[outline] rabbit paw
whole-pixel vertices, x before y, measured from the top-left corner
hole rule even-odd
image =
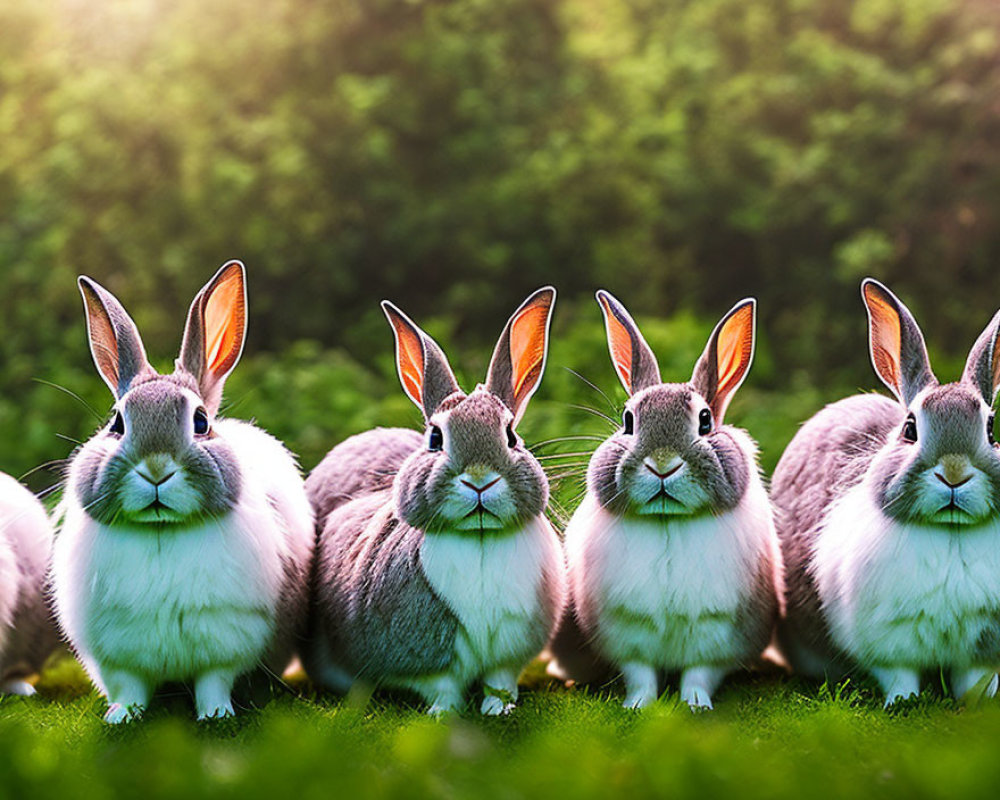
[[[111,703],[108,709],[104,716],[104,721],[109,724],[117,725],[137,720],[142,715],[143,707],[136,705],[128,705],[121,703]]]
[[[235,716],[235,712],[231,700],[227,700],[211,708],[207,708],[199,710],[198,719],[200,721],[221,719]]]
[[[483,699],[481,707],[481,714],[489,716],[497,716],[510,714],[515,709],[516,705],[513,701],[506,701],[501,697],[497,695],[490,695]]]
[[[696,686],[689,686],[684,689],[681,694],[681,699],[688,704],[692,712],[710,711],[714,709],[710,695],[706,689]]]
[[[31,696],[37,693],[35,689],[29,682],[15,679],[5,682],[0,688],[0,694],[4,694],[22,696]]]

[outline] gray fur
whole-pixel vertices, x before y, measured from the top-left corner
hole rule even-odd
[[[45,596],[46,579],[53,532],[41,503],[23,486],[6,474],[0,474],[0,570],[15,585],[4,587],[0,595],[11,598],[14,602],[0,604],[0,684],[39,672],[45,660],[59,643],[59,635]]]
[[[138,460],[150,453],[168,453],[193,480],[193,485],[200,495],[201,515],[206,516],[220,515],[234,506],[239,496],[241,485],[240,469],[234,454],[225,440],[211,433],[203,439],[190,442],[184,432],[182,415],[187,411],[188,402],[181,389],[198,390],[192,378],[184,372],[168,376],[148,376],[136,382],[119,404],[120,410],[128,413],[131,425],[125,438],[118,436],[105,427],[75,454],[73,468],[83,479],[78,482],[79,501],[95,520],[109,525],[121,514],[121,484]]]
[[[785,450],[772,476],[771,493],[785,569],[786,613],[778,628],[779,643],[795,671],[816,674],[809,666],[808,657],[831,665],[831,678],[846,673],[848,659],[832,642],[811,571],[814,547],[830,504],[861,481],[872,462],[905,417],[905,412],[899,404],[877,393],[850,397],[829,405],[805,423]]]
[[[870,355],[876,372],[885,385],[908,407],[920,391],[937,382],[931,368],[923,336],[911,312],[889,289],[879,282],[869,278],[862,282],[862,294],[869,317],[870,345]],[[900,332],[899,369],[898,384],[884,365],[884,356],[875,345],[874,328],[874,317],[868,296],[868,292],[894,309],[899,321]]]
[[[322,532],[326,526],[326,519],[332,511],[354,498],[391,488],[400,466],[423,442],[422,435],[413,430],[378,428],[349,438],[330,451],[306,479],[306,491],[316,513],[317,532]]]
[[[630,396],[661,382],[661,374],[655,355],[645,340],[633,318],[621,303],[607,291],[599,290],[596,294],[599,304],[613,315],[614,319],[627,331],[631,344],[632,358],[631,371],[628,381],[621,379]],[[606,324],[611,325],[610,320],[606,320]],[[609,345],[611,336],[609,327]]]
[[[998,331],[1000,331],[1000,312],[997,312],[976,341],[970,352],[963,372],[962,381],[976,388],[986,403],[991,406],[996,396],[998,386],[996,381],[998,348]]]
[[[497,396],[514,414],[515,420],[519,419],[525,405],[539,382],[545,366],[544,351],[542,359],[525,378],[521,383],[521,388],[515,392],[514,381],[514,370],[511,337],[513,325],[521,313],[533,306],[546,308],[546,334],[551,321],[551,316],[556,294],[555,289],[550,286],[538,290],[526,299],[508,321],[495,348],[488,370],[485,385],[488,391]]]
[[[456,479],[469,472],[495,473],[507,481],[509,503],[498,528],[483,527],[483,509],[477,527],[456,534],[477,537],[502,536],[544,513],[549,488],[540,465],[519,439],[508,441],[515,419],[514,408],[522,409],[541,374],[529,376],[525,394],[501,391],[500,382],[513,379],[510,364],[510,322],[497,346],[491,373],[495,393],[481,386],[467,396],[456,385],[443,351],[392,304],[382,303],[396,335],[398,365],[402,336],[421,343],[424,367],[419,391],[411,392],[400,369],[404,389],[422,409],[428,421],[428,433],[380,428],[355,436],[334,448],[308,479],[307,488],[318,518],[312,621],[303,659],[310,677],[329,688],[346,689],[355,679],[390,685],[449,672],[456,659],[457,636],[461,626],[453,610],[432,588],[421,565],[421,550],[427,535],[454,531],[458,524],[474,519],[475,509],[452,518]],[[542,574],[538,588],[542,611],[534,630],[525,636],[524,663],[543,647],[561,609],[561,575]],[[441,430],[442,449],[430,450],[429,435],[431,430]],[[510,666],[482,664],[483,670]]]
[[[751,466],[732,437],[732,431],[725,426],[714,429],[709,435],[692,438],[689,431],[701,407],[696,400],[697,394],[691,384],[663,384],[643,390],[625,405],[634,414],[636,435],[626,435],[621,428],[599,447],[592,457],[588,470],[588,490],[597,496],[601,505],[619,515],[632,513],[631,500],[625,491],[631,477],[644,468],[642,460],[658,449],[665,448],[679,455],[693,472],[709,496],[704,506],[691,512],[716,513],[736,507],[745,492],[750,478]]]
[[[124,308],[113,295],[90,278],[79,276],[78,285],[84,300],[91,352],[97,369],[116,397],[120,398],[127,392],[133,380],[140,376],[152,373],[142,342],[135,324]]]

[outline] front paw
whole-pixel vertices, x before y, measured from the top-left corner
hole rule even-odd
[[[108,709],[104,716],[104,721],[109,724],[117,725],[133,721],[139,719],[143,710],[141,706],[118,703],[111,703]]]
[[[4,694],[22,696],[32,696],[37,693],[35,687],[26,681],[14,679],[6,682],[0,688],[0,694]]]
[[[708,691],[700,687],[694,686],[692,687],[685,687],[681,694],[681,699],[686,702],[692,712],[701,712],[713,710],[714,708]]]
[[[481,713],[484,715],[493,716],[508,715],[514,710],[516,706],[515,702],[505,699],[497,694],[493,694],[484,698],[481,707]]]
[[[226,701],[212,707],[199,710],[197,719],[200,721],[213,720],[217,720],[235,716],[235,712],[231,700]]]

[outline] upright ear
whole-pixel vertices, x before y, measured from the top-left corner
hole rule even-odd
[[[422,411],[426,419],[430,418],[443,400],[460,389],[442,349],[400,310],[387,300],[380,304],[395,334],[397,369],[403,389],[410,398]]]
[[[630,396],[648,387],[661,383],[660,371],[655,356],[641,334],[637,325],[621,303],[609,293],[600,289],[596,294],[596,298],[602,310],[606,327],[609,350],[614,367],[624,387]]]
[[[244,265],[238,261],[230,261],[223,266],[195,297],[190,308],[177,367],[196,377],[207,410],[214,415],[218,410],[225,380],[239,360],[245,340],[247,320],[247,303]]]
[[[154,372],[147,359],[141,339],[135,324],[118,300],[109,292],[92,280],[84,276],[79,276],[78,283],[84,302],[90,348],[96,367],[116,398],[121,398],[128,390],[133,380],[139,375]]]
[[[514,425],[520,420],[528,401],[540,382],[546,360],[550,322],[556,295],[555,289],[551,286],[538,289],[516,310],[507,323],[494,350],[486,380],[486,388],[501,399],[514,415]]]
[[[691,381],[696,390],[707,400],[717,424],[721,424],[727,407],[737,388],[742,384],[752,362],[755,348],[756,300],[751,297],[738,302],[720,321],[712,332],[705,350],[695,366]]]
[[[914,318],[905,305],[882,284],[868,277],[862,283],[862,294],[868,314],[870,355],[875,371],[883,382],[904,405],[908,406],[920,391],[929,385],[937,383],[930,366],[923,336]]]
[[[962,377],[963,381],[971,384],[978,389],[987,405],[992,406],[1000,383],[1000,341],[997,336],[1000,329],[1000,311],[993,318],[976,341],[969,355]]]

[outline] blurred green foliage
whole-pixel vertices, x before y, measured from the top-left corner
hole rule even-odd
[[[103,413],[110,399],[89,363],[74,276],[88,273],[119,295],[136,319],[158,364],[169,365],[189,298],[223,261],[237,256],[248,264],[251,296],[250,345],[227,393],[235,414],[256,417],[298,451],[308,469],[340,438],[375,424],[411,424],[418,419],[394,381],[390,336],[376,305],[388,296],[438,336],[468,384],[480,379],[503,320],[530,290],[549,282],[560,289],[549,374],[523,425],[528,441],[604,433],[603,422],[574,405],[612,412],[598,392],[561,369],[572,368],[620,402],[591,293],[599,286],[615,292],[645,325],[670,379],[686,379],[712,322],[744,294],[760,298],[760,358],[729,417],[760,438],[765,466],[772,466],[798,423],[825,402],[876,382],[868,365],[858,281],[866,273],[886,279],[922,320],[941,377],[954,378],[967,349],[998,304],[1000,233],[1000,6],[990,0],[566,0],[126,0],[5,0],[0,15],[0,467],[18,475],[65,454],[97,424],[83,405],[38,380],[61,384]],[[37,489],[54,479],[41,472],[28,479]]]

